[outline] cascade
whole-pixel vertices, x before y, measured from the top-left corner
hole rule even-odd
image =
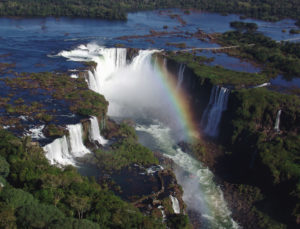
[[[67,128],[69,132],[70,153],[73,157],[81,157],[85,155],[86,153],[90,153],[90,151],[85,147],[83,143],[82,130],[82,125],[80,122],[79,124],[71,125],[67,125]]]
[[[73,164],[73,163],[69,150],[69,148],[66,136],[64,136],[61,138],[55,139],[52,143],[48,144],[47,145],[43,147],[43,149],[45,152],[46,157],[50,162],[52,164],[58,164],[62,165]]]
[[[218,136],[218,131],[219,133],[218,127],[221,120],[222,114],[227,108],[228,97],[230,92],[229,89],[222,87],[218,86],[214,86],[211,93],[209,103],[206,108],[203,114],[201,122],[202,126],[204,129],[204,133],[205,133],[209,136],[214,137]]]
[[[184,78],[184,74],[185,68],[186,66],[184,64],[180,64],[180,66],[178,74],[178,79],[176,88],[178,89],[178,87],[179,89],[182,83]]]
[[[43,149],[45,152],[46,157],[50,162],[52,164],[68,165],[69,164],[75,165],[75,163],[74,159],[77,157],[81,157],[86,154],[90,152],[84,145],[82,139],[82,126],[80,122],[79,124],[71,125],[67,125],[67,128],[69,132],[69,137],[64,136],[61,138],[56,139],[51,143],[43,147]]]
[[[164,209],[162,205],[161,205],[157,207],[159,208],[157,209],[160,209],[162,214],[162,220],[163,222],[166,221],[166,215]]]
[[[180,214],[180,209],[179,202],[177,198],[171,195],[170,194],[170,198],[172,202],[172,206],[175,214]]]
[[[159,50],[140,50],[138,55],[135,57],[130,65],[130,69],[131,68],[136,71],[137,70],[143,69],[143,63],[148,62],[150,62],[152,58],[152,54],[158,51]]]
[[[78,46],[75,50],[69,51],[61,51],[58,55],[69,59],[73,61],[93,61],[97,63],[97,66],[94,72],[88,70],[87,79],[88,85],[90,89],[100,94],[102,83],[105,79],[106,80],[115,72],[120,68],[126,66],[126,58],[127,52],[125,48],[109,48],[101,47],[95,44],[91,43],[92,44],[82,45]]]
[[[103,54],[105,48],[94,48],[87,45],[84,52],[77,47],[80,58],[75,55],[75,50],[63,53],[69,59],[79,61],[93,61],[97,62],[97,66],[93,76],[99,80],[99,93],[103,94],[109,102],[108,115],[123,118],[131,118],[138,124],[136,128],[137,132],[143,132],[147,133],[146,138],[143,144],[154,151],[157,150],[163,153],[167,157],[172,159],[176,164],[182,168],[181,172],[174,171],[176,175],[178,182],[183,188],[184,192],[183,200],[187,203],[187,208],[199,212],[202,216],[200,220],[213,226],[211,228],[240,228],[231,217],[231,213],[227,206],[223,196],[222,190],[214,183],[213,174],[198,161],[182,151],[177,144],[177,135],[182,129],[177,128],[176,124],[180,125],[181,120],[174,104],[176,102],[170,95],[164,76],[164,72],[157,68],[156,58],[153,62],[152,54],[159,51],[155,50],[140,50],[138,55],[133,59],[131,63],[126,64],[126,49],[122,55],[118,54],[121,61],[116,61],[115,55],[107,54],[115,52],[115,48],[107,49],[106,54]],[[215,113],[210,110],[222,103],[220,114],[226,107],[229,90],[225,88],[215,87],[213,95],[210,99],[210,106],[206,109],[207,117],[207,121]],[[174,212],[180,212],[178,200],[170,196]],[[184,74],[184,67],[182,66],[180,73]],[[190,173],[191,177],[186,176]],[[163,62],[165,67],[166,61]],[[158,124],[152,125],[153,122]]]
[[[103,145],[107,144],[108,141],[101,136],[99,126],[97,117],[93,116],[90,119],[91,124],[90,127],[89,137],[91,141],[96,142],[99,144]]]
[[[92,59],[97,63],[97,65],[94,78],[95,78],[96,85],[90,88],[97,88],[96,92],[101,93],[103,85],[103,81],[108,80],[110,76],[111,77],[113,73],[117,72],[118,70],[119,69],[126,66],[126,56],[127,50],[124,48],[106,48],[100,47],[96,55],[97,57]]]
[[[99,87],[100,83],[94,72],[93,72],[89,70],[87,76],[86,75],[86,79],[88,86],[88,88],[91,90],[99,93],[100,89]]]
[[[32,139],[44,139],[46,138],[43,133],[42,131],[45,126],[46,125],[43,125],[39,126],[35,126],[32,128],[31,128],[27,131],[26,131],[25,135],[27,136],[31,136]]]
[[[238,229],[239,225],[231,218],[231,213],[226,204],[221,188],[215,184],[213,173],[207,168],[203,166],[201,162],[197,161],[188,154],[183,152],[178,146],[175,146],[174,139],[170,133],[170,129],[162,124],[157,122],[157,124],[147,125],[138,125],[136,128],[137,131],[149,133],[154,140],[143,144],[153,150],[158,150],[164,154],[164,156],[172,159],[176,165],[180,166],[182,169],[174,170],[178,182],[183,188],[183,200],[187,205],[187,209],[195,211],[201,214],[201,222],[206,225],[202,228],[233,228]]]
[[[280,131],[280,127],[279,129],[280,123],[280,118],[282,110],[278,110],[275,123],[274,129],[278,132]]]

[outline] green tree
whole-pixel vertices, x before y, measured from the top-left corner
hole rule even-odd
[[[100,229],[100,226],[97,224],[85,219],[63,218],[65,219],[62,219],[52,223],[49,227],[49,229],[59,229],[63,228],[66,229]]]
[[[83,218],[83,214],[90,208],[90,201],[88,197],[79,197],[75,195],[73,195],[68,198],[68,202],[70,203],[71,207],[75,209],[77,212],[78,218],[81,219]]]
[[[51,225],[53,222],[64,218],[64,215],[60,210],[53,206],[49,205],[42,204],[35,202],[34,203],[23,206],[17,211],[17,223],[20,228],[45,228]]]
[[[0,156],[0,176],[4,177],[4,178],[8,176],[10,170],[9,167],[10,167],[9,164],[4,157]]]

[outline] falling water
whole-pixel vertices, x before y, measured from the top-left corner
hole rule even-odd
[[[231,217],[231,213],[228,208],[221,189],[214,183],[214,176],[212,172],[200,162],[181,150],[176,144],[169,128],[158,122],[148,125],[139,125],[135,128],[138,132],[143,132],[149,134],[152,138],[142,143],[154,151],[162,152],[167,157],[172,159],[176,164],[183,169],[175,170],[175,174],[179,184],[182,186],[184,191],[183,196],[183,200],[187,205],[187,209],[195,211],[201,214],[201,221],[203,228],[211,228],[215,229],[224,228],[239,228],[239,226]]]
[[[87,153],[91,152],[84,146],[82,138],[82,126],[80,122],[79,124],[73,125],[67,125],[67,128],[69,132],[68,140],[66,136],[64,136],[61,138],[56,139],[51,143],[43,147],[46,157],[50,162],[52,164],[67,165],[72,164],[70,165],[75,165],[75,161],[76,157],[81,157]]]
[[[170,198],[172,202],[172,206],[175,214],[180,214],[180,207],[179,202],[177,198],[171,195],[170,194]]]
[[[73,157],[81,157],[90,152],[85,146],[83,143],[82,130],[82,125],[80,122],[79,124],[71,125],[67,125],[67,128],[69,132],[70,154],[71,153]]]
[[[206,108],[203,114],[201,122],[202,126],[204,129],[204,133],[205,133],[209,136],[214,137],[218,136],[219,129],[218,129],[220,121],[221,121],[222,114],[227,108],[228,97],[230,92],[229,89],[223,87],[215,86],[214,86],[211,93],[209,103]]]
[[[103,86],[102,82],[105,78],[105,80],[120,68],[124,67],[126,64],[126,53],[127,53],[125,48],[112,48],[108,49],[108,48],[101,47],[95,44],[90,44],[86,45],[81,45],[77,47],[77,49],[70,51],[63,51],[58,54],[58,56],[62,56],[71,60],[76,61],[93,61],[97,63],[97,66],[94,72],[88,70],[88,77],[87,75],[88,85],[90,89],[96,92],[101,93],[101,86]]]
[[[89,69],[87,77],[87,81],[89,89],[99,93],[100,89],[99,86],[100,84],[98,76],[97,78],[94,71],[90,70]]]
[[[178,71],[178,76],[177,87],[176,85],[177,89],[180,88],[184,78],[184,74],[185,68],[186,66],[184,64],[180,64],[179,73]]]
[[[99,47],[97,48],[88,45],[69,52],[65,51],[59,54],[72,60],[79,61],[95,61],[98,65],[93,75],[99,83],[98,92],[104,95],[109,102],[108,114],[112,116],[123,118],[130,117],[138,123],[137,132],[146,132],[148,136],[148,143],[142,143],[154,151],[162,152],[165,156],[170,158],[185,171],[195,177],[191,179],[183,176],[182,172],[175,171],[179,184],[183,186],[184,194],[183,198],[187,205],[187,209],[192,209],[198,212],[202,215],[202,221],[205,222],[213,228],[238,228],[238,225],[232,220],[230,212],[223,197],[221,189],[214,183],[213,174],[198,161],[182,151],[176,144],[180,130],[177,129],[168,121],[179,122],[178,118],[170,101],[160,77],[159,74],[153,66],[152,55],[158,50],[141,50],[131,63],[126,65],[125,56],[126,50],[122,50],[122,55],[111,54],[116,52],[115,48],[107,49]],[[229,92],[226,88],[215,88],[216,98],[211,98],[211,100],[216,102],[211,102],[210,107],[214,107],[222,101],[222,111],[226,108],[227,98]],[[157,125],[152,125],[153,120],[161,120]],[[207,110],[208,116],[213,115],[211,108]],[[177,213],[176,199],[173,199],[174,203],[174,209]],[[182,67],[180,72],[183,78],[184,67]],[[116,62],[116,56],[120,59]],[[83,48],[88,50],[82,51]]]
[[[46,157],[50,162],[52,164],[58,164],[63,165],[72,164],[74,163],[70,154],[69,149],[68,142],[66,136],[64,136],[61,138],[55,139],[53,142],[43,147],[43,149],[45,152]]]
[[[90,119],[90,123],[91,121],[89,136],[91,141],[96,142],[99,144],[103,145],[107,144],[108,141],[101,136],[99,126],[97,117],[93,116]]]
[[[278,110],[275,123],[274,129],[278,132],[280,131],[280,126],[279,128],[280,124],[280,118],[282,110]]]

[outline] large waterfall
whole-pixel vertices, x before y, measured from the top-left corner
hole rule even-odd
[[[113,117],[130,118],[134,120],[137,124],[136,129],[140,138],[141,143],[155,151],[161,152],[167,157],[171,158],[176,164],[182,168],[181,172],[175,171],[179,184],[182,185],[184,192],[184,200],[187,204],[187,209],[196,211],[202,215],[202,221],[212,228],[238,228],[238,225],[232,220],[230,212],[223,197],[221,189],[214,183],[213,174],[198,161],[182,151],[176,144],[181,139],[177,136],[182,130],[178,127],[181,120],[178,117],[178,113],[174,107],[174,102],[168,93],[165,83],[162,79],[160,70],[155,65],[157,60],[153,61],[152,54],[158,50],[141,50],[131,63],[126,63],[126,49],[95,47],[95,45],[83,45],[72,51],[64,51],[59,54],[71,60],[80,61],[95,61],[97,64],[96,71],[89,75],[95,78],[89,81],[89,88],[103,94],[109,102],[108,114]],[[221,106],[218,122],[220,121],[222,111],[226,108],[227,98],[229,91],[224,88],[216,87],[214,91],[209,108],[207,113],[211,123],[213,121],[211,116],[218,113],[214,107]],[[180,69],[178,79],[180,85],[184,79],[183,75],[184,71],[184,65]],[[170,197],[175,212],[178,212],[178,204],[174,198]],[[186,174],[191,174],[192,177],[186,177]],[[97,86],[91,86],[93,81]],[[210,111],[212,107],[215,111]]]
[[[81,157],[88,153],[90,153],[90,151],[84,146],[82,136],[82,126],[80,122],[79,124],[71,125],[67,125],[67,128],[69,132],[69,134],[68,139],[65,135],[61,138],[56,139],[51,143],[43,147],[44,151],[46,152],[46,156],[48,160],[49,160],[51,164],[67,165],[70,164],[75,165],[75,158],[77,157]]]
[[[107,144],[108,141],[101,136],[99,126],[97,117],[93,116],[90,119],[91,124],[90,125],[90,131],[89,136],[91,141],[94,142],[99,143],[97,144],[103,145]]]
[[[89,44],[87,45],[82,45],[78,46],[76,50],[70,51],[63,51],[59,53],[59,55],[74,61],[93,61],[97,63],[97,68],[93,71],[89,71],[87,78],[89,88],[95,92],[100,93],[103,89],[103,81],[108,79],[114,73],[119,69],[126,65],[126,53],[127,53],[125,48],[113,48],[109,49],[102,47],[97,46],[99,45],[93,44]]]
[[[280,131],[280,120],[281,112],[283,111],[279,110],[278,110],[275,123],[274,129],[278,132]]]
[[[204,133],[205,133],[209,136],[214,137],[218,136],[219,130],[219,124],[221,120],[222,114],[227,108],[228,97],[230,92],[229,89],[222,87],[218,86],[214,86],[211,93],[209,103],[206,108],[203,114],[201,122],[202,126],[204,129]]]

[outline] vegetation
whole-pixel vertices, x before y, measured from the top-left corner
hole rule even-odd
[[[179,229],[187,229],[189,228],[189,224],[188,217],[187,215],[179,214],[174,214],[170,217],[169,226],[173,226],[170,228]]]
[[[31,143],[28,137],[21,140],[4,130],[0,130],[0,151],[1,179],[6,179],[7,183],[4,187],[0,186],[0,228],[60,228],[64,227],[69,228],[163,228],[162,224],[154,218],[144,216],[133,206],[123,201],[108,190],[99,186],[95,181],[79,175],[74,167],[68,166],[62,169],[50,165],[46,159],[41,148]]]
[[[43,131],[46,135],[47,137],[51,137],[56,138],[61,137],[65,135],[66,135],[66,131],[63,127],[55,125],[56,124],[50,124],[46,126]]]
[[[263,88],[240,89],[239,85],[254,85],[267,81],[272,74],[269,68],[274,68],[276,62],[265,61],[264,74],[256,74],[240,73],[217,67],[206,66],[192,54],[182,53],[167,53],[167,57],[179,63],[185,63],[200,79],[201,88],[208,85],[207,80],[214,85],[220,85],[224,84],[235,85],[236,90],[232,90],[230,94],[227,111],[223,114],[220,129],[226,131],[221,131],[219,140],[224,144],[218,149],[210,149],[208,144],[202,144],[201,141],[189,148],[195,154],[209,164],[213,164],[213,159],[208,156],[212,150],[216,158],[221,155],[218,151],[225,152],[220,160],[227,164],[220,166],[227,168],[230,172],[230,179],[242,185],[251,184],[254,191],[246,189],[239,189],[243,199],[247,197],[247,209],[246,214],[256,221],[253,228],[295,228],[300,216],[300,187],[299,183],[300,177],[299,155],[300,149],[300,141],[299,137],[300,129],[300,99],[297,95],[284,94]],[[299,45],[294,43],[283,43],[279,44],[259,34],[248,32],[242,33],[238,31],[225,33],[223,37],[229,36],[227,45],[241,45],[241,49],[236,52],[241,56],[249,58],[248,54],[246,55],[244,50],[251,50],[255,53],[255,49],[245,45],[257,40],[256,48],[266,46],[266,51],[257,51],[257,55],[260,53],[268,55],[276,49],[277,53],[290,62],[292,58],[299,61]],[[274,130],[277,112],[282,109],[280,120],[280,131]],[[239,203],[233,207],[240,210]],[[273,70],[278,73],[281,70]],[[232,201],[236,201],[235,195]]]
[[[272,204],[272,209],[264,213],[259,213],[262,225],[270,211],[275,212],[275,218],[281,218],[281,223],[288,225],[294,225],[297,219],[300,215],[300,209],[298,204],[300,200],[299,190],[300,170],[299,162],[300,142],[299,136],[300,130],[299,122],[300,118],[300,100],[297,96],[291,95],[286,95],[263,88],[258,88],[254,89],[246,89],[235,91],[231,94],[227,116],[229,123],[222,127],[228,130],[222,137],[232,154],[226,156],[231,163],[239,162],[234,165],[239,174],[249,174],[243,178],[243,182],[251,182],[256,186],[260,187],[266,197],[261,203]],[[275,132],[274,127],[277,113],[280,108],[282,111],[280,125],[280,132]],[[282,209],[283,205],[285,209],[285,214],[278,217]],[[263,228],[274,228],[274,224],[267,220],[272,226]],[[261,211],[257,207],[256,214]],[[262,174],[264,174],[263,178],[258,177]]]
[[[300,30],[291,29],[290,32],[290,34],[300,34]]]
[[[290,78],[295,77],[300,77],[300,44],[287,42],[278,43],[267,37],[262,34],[258,33],[250,32],[231,31],[223,34],[220,38],[221,43],[225,45],[238,45],[241,47],[239,49],[231,50],[227,50],[228,53],[236,56],[248,59],[253,60],[263,65],[265,70],[270,74],[274,74],[283,73],[285,76]]]
[[[123,0],[117,1],[101,0],[91,0],[87,1],[81,0],[41,0],[37,1],[33,0],[26,0],[26,4],[24,4],[24,0],[12,0],[8,1],[0,1],[0,16],[70,16],[85,17],[95,17],[107,19],[117,19],[122,20],[126,19],[126,12],[138,10],[143,10],[169,8],[185,8],[183,9],[193,8],[225,14],[226,13],[236,13],[243,14],[249,17],[257,18],[270,21],[274,21],[284,18],[293,18],[299,21],[300,7],[297,0],[228,0],[225,1],[221,0],[157,0],[150,1],[146,0]],[[185,13],[190,12],[186,10]]]
[[[233,22],[232,23],[231,21],[230,26],[240,31],[246,30],[247,31],[255,31],[259,28],[258,27],[256,23],[251,23],[236,21]]]
[[[71,79],[68,75],[45,72],[46,73],[33,73],[29,74],[25,73],[19,77],[13,79],[9,78],[5,79],[6,84],[12,88],[17,89],[17,88],[36,89],[43,89],[49,92],[50,95],[54,98],[58,100],[65,100],[68,104],[71,111],[84,116],[92,116],[90,115],[98,116],[106,113],[108,103],[103,96],[88,89],[88,87],[83,77],[79,77],[78,79]],[[11,113],[18,112],[22,110],[33,109],[25,107],[21,110],[18,106],[13,109],[9,103],[7,111]],[[50,116],[45,114],[41,114],[41,117],[36,117],[42,120],[48,122],[52,120]],[[19,106],[25,106],[24,104]]]
[[[180,63],[184,63],[200,78],[203,83],[207,78],[211,83],[221,85],[233,85],[238,87],[241,85],[247,86],[252,85],[256,85],[264,83],[269,80],[265,73],[252,73],[240,72],[227,69],[220,66],[213,66],[205,65],[204,63],[211,60],[201,56],[195,56],[189,53],[172,53],[167,53],[167,57]]]
[[[95,152],[96,161],[95,163],[101,168],[109,171],[114,170],[119,170],[125,167],[127,167],[135,163],[141,165],[145,166],[149,166],[154,164],[158,164],[158,160],[154,156],[152,151],[141,145],[137,141],[137,137],[134,128],[124,123],[122,123],[119,127],[118,139],[115,143],[111,145],[110,150],[104,150],[100,149]]]

